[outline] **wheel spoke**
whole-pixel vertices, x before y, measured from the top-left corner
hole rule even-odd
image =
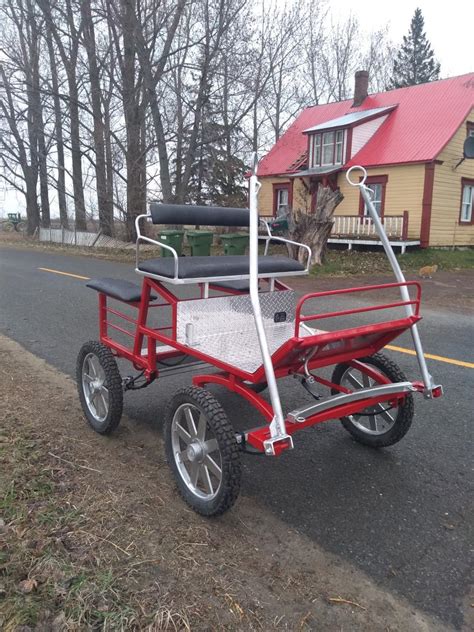
[[[107,414],[108,412],[108,395],[107,398],[103,391],[102,390],[99,392],[100,396],[100,400],[102,404],[103,408],[103,414],[104,418]]]
[[[208,455],[206,455],[203,462],[207,468],[211,471],[218,480],[220,483],[220,481],[222,477],[222,471],[221,469],[214,459]]]
[[[374,431],[377,431],[377,423],[376,416],[372,414],[373,415],[369,415],[368,420],[369,418],[370,429]]]
[[[91,401],[95,409],[97,418],[98,417],[103,417],[102,413],[100,409],[101,402],[101,398],[99,397],[100,393],[99,391],[94,391],[91,397]]]
[[[364,387],[362,383],[350,372],[346,376],[348,380],[354,387],[358,388],[362,388]]]
[[[213,494],[214,492],[208,468],[204,465],[204,464],[200,466],[200,472],[201,480],[203,481],[205,489],[208,494]]]
[[[199,478],[199,474],[200,464],[196,461],[192,462],[191,461],[190,471],[189,476],[190,474],[190,478],[191,484],[195,487],[197,487],[198,480]]]
[[[91,376],[87,373],[83,373],[83,377],[88,383],[89,384],[94,381],[94,377]]]
[[[99,411],[100,417],[106,417],[108,409],[106,400],[105,399],[102,393],[99,391],[97,395],[97,400],[99,403],[98,409]]]
[[[190,443],[192,438],[188,431],[183,428],[178,422],[175,422],[175,427],[179,437],[187,444],[189,444]]]
[[[90,356],[89,361],[89,366],[93,374],[96,379],[99,377],[99,364],[98,359],[94,356]]]
[[[184,412],[186,419],[190,436],[194,439],[197,435],[197,431],[195,421],[190,407],[188,405],[185,409],[184,407]]]
[[[207,452],[207,454],[211,453],[218,449],[218,444],[216,438],[206,441],[204,445]]]
[[[394,423],[394,418],[388,411],[384,410],[382,404],[377,404],[377,408],[382,410],[380,410],[377,414],[383,418],[389,425]]]
[[[207,421],[206,416],[201,411],[199,418],[197,432],[197,436],[199,440],[203,441],[205,440]]]

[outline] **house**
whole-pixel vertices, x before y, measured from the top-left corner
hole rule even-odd
[[[262,186],[259,196],[259,205],[262,216],[277,216],[288,208],[314,212],[319,186],[339,187],[344,196],[343,202],[337,207],[331,240],[346,243],[350,247],[355,243],[378,243],[372,222],[368,217],[358,189],[348,185],[345,176],[350,166],[363,165],[368,171],[367,183],[373,191],[375,204],[391,240],[404,251],[407,245],[434,246],[474,246],[474,160],[462,160],[465,137],[474,134],[474,73],[376,94],[368,95],[368,72],[358,71],[355,77],[354,99],[305,108],[259,164],[258,173]]]

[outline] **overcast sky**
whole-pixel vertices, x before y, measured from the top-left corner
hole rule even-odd
[[[396,46],[402,43],[402,37],[407,34],[416,7],[421,8],[425,23],[425,31],[437,58],[441,65],[441,77],[460,75],[474,71],[474,0],[450,0],[438,3],[434,0],[372,0],[329,0],[328,4],[335,18],[343,17],[350,12],[357,16],[365,31],[370,31],[388,23],[390,36]]]

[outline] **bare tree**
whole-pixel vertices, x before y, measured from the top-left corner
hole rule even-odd
[[[77,72],[80,38],[83,28],[81,16],[81,12],[77,11],[73,5],[73,0],[64,0],[64,4],[55,4],[54,11],[49,0],[36,0],[43,13],[45,20],[48,25],[48,31],[54,38],[67,78],[68,94],[63,96],[68,105],[70,129],[70,147],[72,162],[72,169],[73,191],[75,210],[75,223],[78,230],[87,230],[82,165],[82,155],[80,131],[79,86]]]
[[[88,62],[88,70],[90,86],[90,96],[92,108],[95,163],[95,172],[100,230],[106,235],[113,235],[113,200],[107,195],[107,183],[105,145],[105,125],[102,110],[102,93],[96,46],[95,30],[91,7],[91,0],[82,0],[81,4],[84,46],[86,50]]]

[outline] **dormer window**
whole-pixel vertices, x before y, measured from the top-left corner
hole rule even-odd
[[[336,130],[310,135],[310,167],[316,167],[342,164],[343,156],[344,134],[344,130]]]

